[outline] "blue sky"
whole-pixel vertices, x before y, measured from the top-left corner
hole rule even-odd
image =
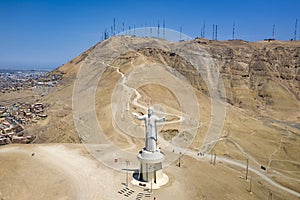
[[[110,29],[115,16],[117,29],[122,29],[122,22],[126,23],[125,28],[129,26],[141,27],[142,25],[157,26],[158,21],[165,21],[167,28],[179,30],[181,25],[184,33],[194,38],[200,35],[202,24],[206,21],[206,38],[212,39],[212,24],[218,24],[218,39],[223,40],[232,39],[232,24],[235,23],[236,30],[235,37],[243,40],[255,41],[272,37],[272,27],[275,23],[275,38],[281,40],[290,40],[294,34],[295,19],[298,19],[298,39],[300,34],[300,0],[275,0],[271,1],[255,0],[230,0],[224,1],[216,0],[212,1],[206,0],[190,1],[160,0],[117,1],[83,0],[79,1],[73,0],[60,1],[56,0],[0,0],[0,68],[22,67],[33,68],[54,68],[70,60],[99,41],[105,28]]]

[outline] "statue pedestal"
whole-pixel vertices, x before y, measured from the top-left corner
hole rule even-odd
[[[141,164],[140,165],[140,170],[138,176],[138,181],[147,182],[153,181],[153,183],[156,183],[163,178],[162,166],[162,162],[163,162],[165,158],[164,154],[157,150],[153,152],[152,152],[144,149],[140,151],[137,157]]]

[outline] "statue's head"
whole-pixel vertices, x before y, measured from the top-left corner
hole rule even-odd
[[[149,107],[148,110],[148,114],[149,116],[153,114],[154,110],[154,108],[153,107]]]

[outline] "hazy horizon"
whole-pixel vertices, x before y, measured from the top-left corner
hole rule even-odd
[[[18,66],[6,66],[2,65],[4,66],[0,66],[0,70],[38,70],[47,71],[51,71],[58,67],[58,66],[53,67],[43,66],[27,66],[23,65],[22,67],[22,65]]]

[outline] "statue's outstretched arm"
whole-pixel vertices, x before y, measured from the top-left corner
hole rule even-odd
[[[163,118],[158,118],[154,121],[158,122],[162,122],[166,121],[165,117],[161,117]]]
[[[133,112],[132,113],[136,119],[140,120],[144,120],[148,117],[145,115],[139,116],[137,113]]]

